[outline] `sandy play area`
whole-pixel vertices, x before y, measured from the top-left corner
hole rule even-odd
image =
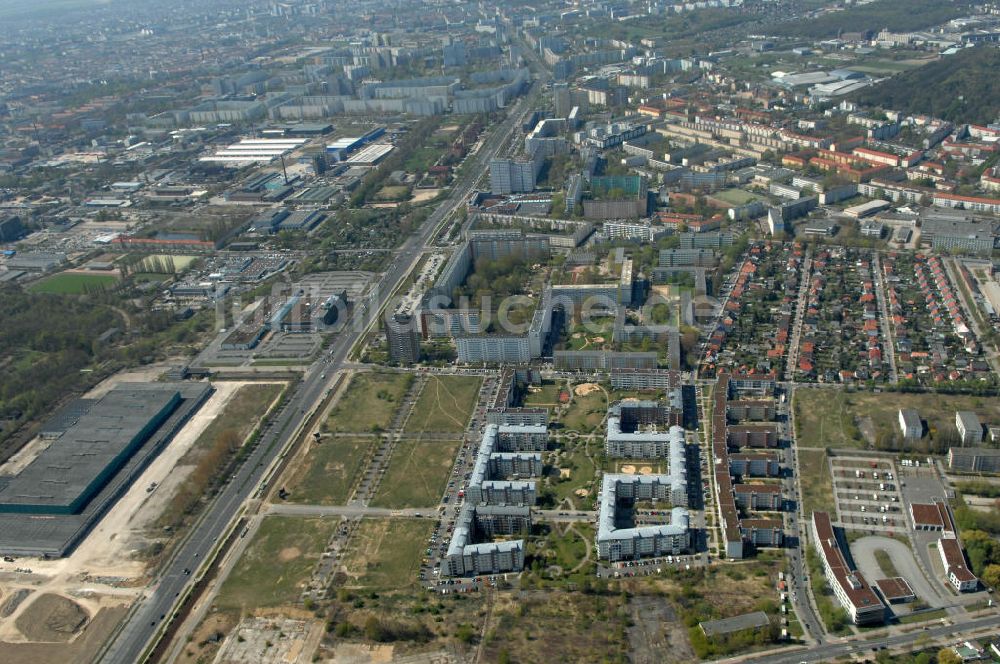
[[[416,189],[411,197],[410,201],[414,203],[419,203],[434,199],[439,194],[441,190],[437,188],[431,189]]]
[[[652,474],[652,466],[642,466],[638,468],[635,465],[627,464],[621,467],[620,471],[625,474],[635,474],[648,475]]]
[[[579,385],[574,388],[574,393],[578,396],[586,396],[593,393],[601,390],[600,386],[594,383],[584,383]]]

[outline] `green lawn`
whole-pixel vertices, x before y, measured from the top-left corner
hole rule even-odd
[[[434,432],[439,433],[461,433],[467,427],[477,401],[482,379],[476,376],[431,376],[417,401],[404,429],[408,433]]]
[[[901,624],[909,624],[929,621],[934,620],[939,620],[947,616],[947,611],[944,609],[934,609],[936,610],[927,611],[911,614],[902,615],[898,617],[898,622]]]
[[[396,590],[417,585],[419,566],[434,526],[433,521],[422,519],[366,519],[361,522],[351,539],[349,552],[345,557],[345,567],[350,578],[344,585],[380,592]]]
[[[554,463],[554,476],[549,479],[554,495],[557,508],[562,506],[562,500],[570,499],[576,508],[589,508],[593,503],[599,490],[598,480],[595,475],[596,471],[595,463],[590,458],[598,459],[601,452],[599,442],[581,440],[566,443],[566,447],[560,454],[559,460]],[[586,495],[579,495],[576,491],[587,491]],[[590,457],[586,454],[589,445]]]
[[[553,407],[559,404],[558,396],[565,388],[565,383],[561,381],[557,383],[549,382],[545,382],[541,385],[531,387],[525,395],[524,402],[524,407]]]
[[[735,206],[743,205],[759,197],[744,190],[734,188],[716,192],[711,195],[714,198],[731,204]]]
[[[418,507],[434,507],[438,504],[444,492],[460,441],[424,441],[423,440],[399,440],[392,454],[388,468],[372,504],[379,507],[397,508]]]
[[[239,609],[250,611],[258,608],[288,604],[297,601],[314,567],[337,525],[336,519],[269,516],[265,518],[249,546],[221,587],[216,603],[222,609]]]
[[[894,578],[900,576],[898,571],[888,552],[882,549],[877,549],[874,553],[876,561],[881,571],[886,578]]]
[[[607,411],[608,405],[604,390],[597,390],[585,396],[580,396],[574,393],[570,404],[562,419],[565,429],[585,433],[590,433],[600,426]]]
[[[328,432],[366,432],[388,429],[394,415],[414,376],[408,374],[371,372],[357,374],[353,377],[347,390],[333,409],[323,428]]]
[[[340,505],[345,503],[355,482],[362,471],[367,451],[378,442],[376,437],[353,437],[337,436],[322,439],[320,443],[313,443],[302,464],[296,468],[295,472],[285,486],[290,493],[289,502],[328,505]]]
[[[898,412],[902,408],[915,408],[926,423],[931,438],[943,430],[954,430],[955,410],[970,410],[976,412],[982,421],[991,422],[1000,420],[1000,400],[970,395],[949,395],[933,393],[849,392],[838,389],[800,388],[795,391],[793,406],[795,410],[796,437],[799,447],[826,448],[861,447],[868,446],[858,427],[860,418],[870,418],[877,440],[899,435]]]
[[[80,294],[103,288],[111,288],[118,282],[118,276],[108,274],[94,274],[72,273],[63,272],[41,280],[33,284],[28,288],[33,292],[59,294]]]
[[[803,509],[806,518],[810,517],[813,511],[834,511],[832,479],[826,454],[824,450],[809,449],[799,449],[798,454],[800,473],[799,479],[802,491]]]

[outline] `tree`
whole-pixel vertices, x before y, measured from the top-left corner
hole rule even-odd
[[[366,640],[377,642],[383,640],[383,628],[378,618],[374,616],[369,616],[366,620],[363,632]]]
[[[942,648],[937,655],[937,664],[962,664],[962,659],[952,648]]]
[[[456,630],[456,638],[460,641],[467,644],[472,642],[475,637],[475,631],[471,624],[463,623],[458,626]]]
[[[989,587],[995,588],[1000,587],[1000,564],[988,564],[982,574],[982,581]]]

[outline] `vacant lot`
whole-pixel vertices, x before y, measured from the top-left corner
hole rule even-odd
[[[193,463],[208,448],[216,441],[223,432],[234,431],[241,440],[245,440],[263,415],[265,415],[286,385],[278,383],[244,385],[233,395],[220,414],[204,429],[196,442],[182,460],[182,464]]]
[[[452,433],[462,433],[467,426],[475,406],[482,383],[482,379],[474,376],[431,376],[428,381],[415,405],[404,430],[409,433],[435,432]]]
[[[835,512],[832,487],[832,479],[826,452],[820,449],[798,449],[800,473],[800,482],[802,491],[803,509],[807,519],[815,510]]]
[[[403,440],[395,446],[388,468],[373,502],[376,506],[394,508],[419,507],[432,507],[438,504],[444,492],[460,441],[437,441]]]
[[[626,634],[627,616],[624,599],[620,594],[597,595],[590,596],[578,593],[528,591],[516,595],[504,594],[497,597],[490,626],[495,635],[486,646],[484,661],[527,662],[562,661],[579,663],[592,662],[627,661],[628,644]]]
[[[217,605],[223,609],[252,610],[258,608],[288,604],[297,601],[314,567],[338,523],[335,519],[289,517],[266,517],[253,540],[224,583],[216,600]]]
[[[324,428],[327,432],[366,432],[388,429],[392,419],[413,378],[410,374],[372,372],[358,374],[353,377],[347,390],[336,406],[332,410]]]
[[[416,584],[421,559],[433,529],[433,521],[421,519],[364,519],[351,540],[350,551],[345,558],[345,566],[349,579],[345,584],[350,587],[360,587],[367,590],[384,591],[401,589]]]
[[[30,640],[42,642],[69,641],[84,628],[89,618],[88,614],[81,606],[69,599],[60,595],[46,593],[36,598],[18,617],[16,621],[17,628]]]
[[[378,442],[376,437],[357,437],[337,436],[314,443],[285,486],[291,493],[289,500],[297,503],[331,505],[345,504],[352,488],[362,470],[367,452]]]
[[[799,447],[864,447],[867,443],[860,428],[869,426],[873,431],[876,444],[898,435],[898,410],[908,408],[916,409],[925,423],[925,433],[932,439],[943,432],[954,430],[955,410],[970,410],[976,412],[984,422],[1000,421],[1000,400],[980,396],[881,392],[848,392],[837,389],[796,389],[793,401],[796,419],[796,436]]]
[[[381,201],[400,201],[405,200],[409,197],[410,191],[409,187],[404,185],[400,186],[391,186],[387,185],[382,187],[376,195],[374,199]]]
[[[31,285],[29,290],[40,293],[69,294],[80,294],[96,290],[112,288],[118,280],[116,276],[108,274],[91,274],[64,272],[44,279]]]

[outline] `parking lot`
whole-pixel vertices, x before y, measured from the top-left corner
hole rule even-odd
[[[875,532],[890,532],[907,529],[906,514],[900,492],[898,473],[893,461],[886,459],[843,457],[832,457],[831,461],[834,489],[838,518],[844,527]]]

